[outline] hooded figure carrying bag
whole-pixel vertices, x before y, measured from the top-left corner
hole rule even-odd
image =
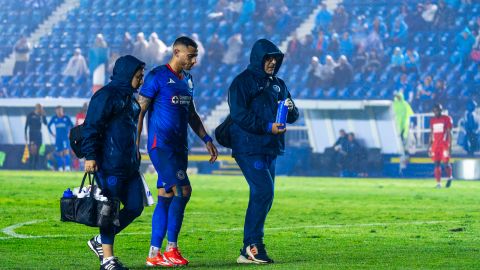
[[[95,185],[96,177],[98,183],[98,176],[93,173],[93,179],[90,173],[85,173],[80,186],[78,193],[74,194],[68,189],[64,192],[63,196],[60,200],[61,221],[78,223],[93,227],[108,227],[112,225],[120,226],[118,219],[120,203],[119,199],[110,199],[100,195],[101,191],[97,185]],[[88,175],[89,186],[85,186],[85,181]]]

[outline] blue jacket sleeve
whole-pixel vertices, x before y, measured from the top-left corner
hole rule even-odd
[[[252,97],[251,90],[255,82],[241,81],[245,79],[237,77],[232,83],[229,89],[228,96],[229,100],[228,100],[230,108],[230,114],[235,124],[236,124],[246,131],[251,133],[258,134],[267,134],[269,123],[256,115],[249,107],[250,102]]]
[[[82,150],[85,154],[86,160],[96,160],[96,155],[100,147],[100,142],[101,136],[104,130],[108,120],[111,116],[113,109],[114,105],[109,94],[107,90],[101,90],[92,97],[89,105],[84,125],[82,132],[83,138]]]

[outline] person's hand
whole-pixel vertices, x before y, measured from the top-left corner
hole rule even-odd
[[[289,98],[288,97],[285,101],[285,105],[288,107],[288,111],[292,111],[294,109],[294,105],[293,101]]]
[[[209,161],[212,165],[217,159],[218,155],[218,151],[214,144],[210,141],[206,143],[207,152],[208,151],[211,157]]]
[[[271,133],[275,135],[282,134],[286,132],[286,129],[285,124],[281,123],[274,123],[273,122],[272,127]]]
[[[92,173],[97,171],[98,169],[97,165],[95,160],[86,160],[85,163],[85,172]]]

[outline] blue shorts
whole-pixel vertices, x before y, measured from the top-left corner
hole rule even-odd
[[[190,185],[190,182],[186,172],[188,164],[188,152],[175,152],[170,150],[155,148],[150,151],[149,155],[153,165],[157,171],[158,177],[157,184],[157,188],[165,188],[166,192],[172,192],[172,187],[176,185],[177,187]]]
[[[65,150],[69,149],[69,141],[67,140],[59,140],[61,141],[56,141],[55,146],[56,152],[61,152]]]

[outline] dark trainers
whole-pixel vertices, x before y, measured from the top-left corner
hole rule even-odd
[[[123,266],[123,264],[119,261],[117,257],[115,257],[113,258],[102,264],[101,263],[100,270],[129,270],[127,267]]]
[[[103,251],[102,244],[96,241],[96,237],[94,237],[88,241],[87,244],[89,247],[95,254],[99,259],[101,263],[103,260]]]
[[[268,256],[265,247],[266,246],[262,243],[258,244],[252,244],[246,247],[246,252],[252,259],[253,260],[258,263],[265,264],[274,263],[274,261],[270,258]]]
[[[238,258],[237,259],[237,263],[240,264],[259,264],[258,262],[254,261],[252,257],[251,257],[246,253],[246,249],[245,247],[241,249],[240,250],[240,254]]]
[[[453,179],[451,178],[449,178],[446,183],[446,188],[449,188],[451,186],[452,182]]]

